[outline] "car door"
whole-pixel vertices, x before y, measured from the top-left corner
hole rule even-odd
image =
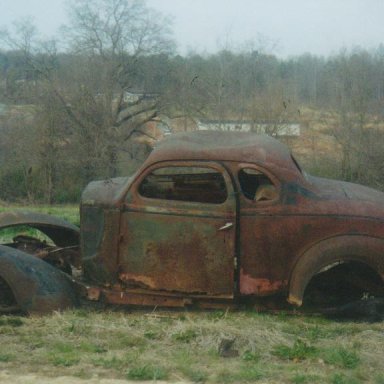
[[[163,162],[148,168],[136,179],[127,193],[121,217],[121,230],[122,236],[119,247],[119,266],[120,278],[130,287],[195,294],[232,296],[234,288],[234,267],[236,228],[236,200],[230,176],[223,166],[214,162]]]

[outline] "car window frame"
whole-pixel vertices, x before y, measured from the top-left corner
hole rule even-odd
[[[249,207],[265,207],[278,204],[281,200],[282,192],[281,183],[279,179],[271,172],[265,168],[253,163],[245,163],[237,163],[234,169],[234,175],[237,185],[239,192],[240,199],[242,202],[242,206],[246,205]],[[243,193],[238,175],[241,170],[246,168],[254,170],[263,174],[268,177],[271,182],[275,186],[278,196],[277,198],[271,200],[267,200],[257,201],[256,200],[247,198],[245,194]]]
[[[234,195],[234,187],[232,179],[224,164],[214,161],[190,160],[181,160],[179,161],[164,161],[155,163],[150,165],[142,171],[132,183],[124,198],[125,205],[126,204],[134,203],[141,207],[145,206],[172,207],[200,207],[210,209],[221,208],[231,204],[231,196]],[[208,168],[220,173],[223,177],[227,191],[227,198],[221,203],[198,202],[181,200],[170,200],[166,199],[145,197],[139,191],[140,185],[146,177],[156,170],[168,167],[185,167]]]

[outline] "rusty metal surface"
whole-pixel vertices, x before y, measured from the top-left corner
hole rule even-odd
[[[84,277],[89,281],[101,284],[112,284],[117,281],[119,269],[118,264],[118,247],[121,236],[120,227],[120,211],[114,208],[105,209],[95,206],[82,205],[81,210],[81,248],[82,262]]]
[[[72,224],[59,218],[48,215],[25,211],[13,211],[9,212],[4,212],[0,213],[0,229],[16,226],[26,225],[36,229],[42,232],[52,239],[55,244],[59,246],[70,246],[79,244],[79,228]]]
[[[94,205],[101,206],[105,205],[110,206],[113,201],[117,201],[119,197],[133,179],[135,177],[125,177],[113,178],[106,180],[98,181],[94,181],[89,183],[84,190],[82,194],[82,200],[83,204],[91,206]]]
[[[190,306],[202,308],[227,308],[231,307],[233,303],[232,296],[228,296],[224,295],[218,296],[195,295],[191,298],[181,293],[173,292],[149,291],[145,289],[127,289],[122,286],[117,285],[112,287],[106,288],[95,286],[88,286],[86,289],[85,296],[92,301],[100,301],[107,304],[118,305],[152,306],[177,307],[185,307]]]
[[[213,167],[209,169],[223,173],[229,196],[223,204],[204,204],[162,199],[150,199],[142,197],[138,191],[140,183],[150,169],[135,181],[124,205],[121,220],[121,238],[119,250],[119,278],[129,287],[142,287],[152,290],[162,290],[172,292],[182,292],[192,294],[233,295],[236,222],[236,201],[231,179],[223,167],[215,163],[200,164],[196,161],[195,166]],[[186,166],[183,162],[174,163],[180,166]],[[226,228],[227,223],[232,223]]]
[[[384,238],[384,193],[365,187],[348,183],[310,177],[306,180],[296,179],[290,174],[279,172],[270,174],[270,169],[255,167],[267,174],[275,183],[280,195],[278,200],[260,203],[247,199],[243,194],[239,194],[240,208],[240,219],[239,294],[269,295],[280,291],[288,292],[293,269],[305,251],[320,242],[345,234],[355,234],[380,238]],[[251,167],[250,163],[231,162],[228,166],[235,176],[244,165]],[[347,259],[348,251],[339,256]],[[366,252],[371,252],[367,247]],[[382,250],[384,256],[384,246]]]
[[[0,277],[5,281],[12,292],[18,307],[22,312],[31,313],[47,313],[56,310],[61,310],[76,306],[78,303],[73,284],[69,277],[55,268],[43,261],[21,251],[4,246],[0,246]]]
[[[381,267],[384,254],[384,246],[381,241],[374,246],[367,238],[384,239],[384,194],[369,188],[354,184],[312,177],[303,174],[293,161],[288,149],[274,139],[251,134],[216,132],[197,132],[171,136],[159,144],[134,177],[114,183],[102,182],[87,188],[82,205],[82,219],[84,267],[88,278],[102,284],[122,283],[121,289],[104,295],[114,302],[143,304],[146,300],[134,295],[131,302],[128,294],[134,289],[144,289],[149,295],[159,291],[165,297],[176,293],[192,298],[203,294],[209,297],[208,303],[221,295],[237,298],[244,296],[262,296],[282,293],[288,296],[291,290],[291,301],[299,304],[307,281],[327,259],[322,251],[315,256],[320,261],[312,271],[301,272],[300,262],[306,254],[320,243],[333,245],[336,238],[341,239],[345,247],[337,254],[338,258],[348,260],[354,247],[353,238],[359,237],[368,257],[363,261],[372,264],[377,272],[383,276]],[[146,198],[142,197],[138,191],[141,179],[157,166],[177,164],[199,166],[203,163],[215,169],[224,175],[229,197],[224,203],[215,205]],[[238,172],[247,166],[267,175],[276,188],[275,199],[258,202],[247,198],[241,191]],[[218,231],[228,223],[233,224],[228,231]],[[155,303],[148,298],[149,305]]]
[[[208,131],[200,131],[198,132],[191,132],[179,133],[171,135],[164,140],[159,142],[145,163],[148,164],[162,161],[191,160],[250,162],[283,169],[286,171],[295,172],[299,178],[300,174],[292,161],[290,152],[286,146],[278,141],[266,135],[257,135],[252,133],[238,132]]]

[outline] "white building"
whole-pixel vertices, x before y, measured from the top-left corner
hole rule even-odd
[[[262,122],[240,121],[233,121],[205,120],[201,120],[197,122],[197,130],[213,130],[247,132],[253,132],[261,134],[268,134],[272,136],[300,136],[300,123],[284,122]]]

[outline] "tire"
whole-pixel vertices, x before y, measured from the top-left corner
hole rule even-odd
[[[18,312],[20,312],[20,308],[18,305],[13,292],[8,284],[4,279],[0,277],[0,314],[8,314]]]

